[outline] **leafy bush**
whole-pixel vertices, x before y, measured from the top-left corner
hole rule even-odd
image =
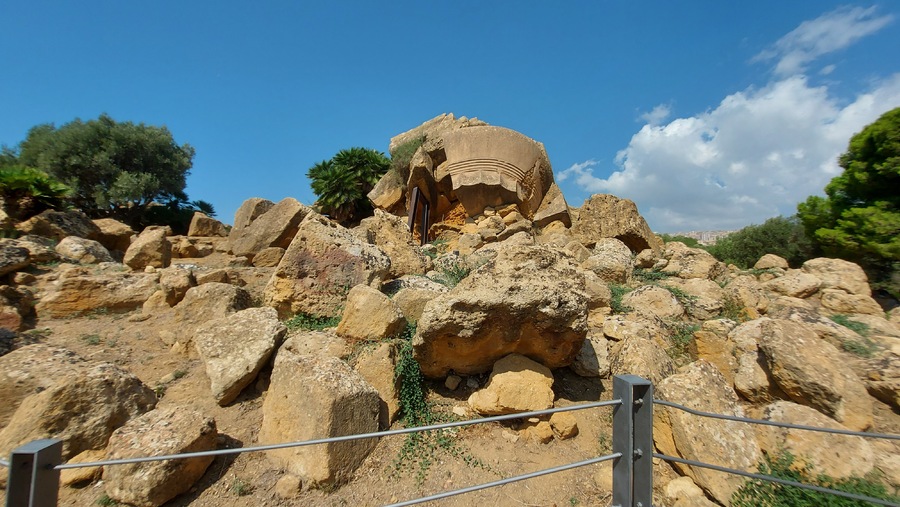
[[[623,304],[622,299],[631,290],[628,286],[612,283],[611,282],[608,286],[611,292],[611,299],[610,306],[613,314],[623,314],[632,311],[632,308]]]
[[[0,192],[6,213],[11,217],[17,220],[24,220],[38,214],[47,209],[65,209],[68,205],[68,199],[72,192],[68,186],[58,181],[44,172],[33,168],[20,165],[10,165],[0,168]]]
[[[864,507],[873,505],[872,503],[786,485],[755,479],[747,480],[732,496],[732,506],[739,507]],[[773,456],[767,455],[759,465],[759,473],[780,479],[833,489],[848,493],[896,502],[900,500],[896,493],[890,494],[882,483],[871,478],[852,477],[844,479],[835,479],[821,473],[817,473],[808,465],[801,468],[793,467],[795,458],[789,451],[782,451]]]
[[[425,140],[425,136],[423,135],[414,138],[398,146],[391,153],[391,168],[404,175],[408,175],[409,171],[409,164],[416,151],[421,147]]]
[[[671,333],[670,338],[672,342],[671,348],[667,351],[669,355],[673,360],[690,359],[690,346],[694,340],[694,333],[700,330],[701,326],[698,324],[693,324],[681,322],[674,322],[667,325]]]
[[[869,326],[864,323],[851,320],[847,315],[841,314],[835,314],[829,317],[834,322],[847,328],[863,336],[868,335],[869,330]]]
[[[299,313],[283,323],[291,331],[299,330],[318,331],[337,326],[341,320],[340,316],[318,316],[305,313]]]
[[[676,275],[676,273],[663,271],[655,268],[651,269],[641,268],[635,268],[633,272],[632,277],[637,280],[646,283],[658,282],[658,281],[666,279]]]
[[[410,323],[399,338],[399,347],[394,374],[396,380],[399,384],[398,395],[400,407],[400,418],[405,427],[416,427],[447,422],[446,418],[434,412],[433,407],[426,399],[425,381],[418,363],[413,357],[412,340],[415,334],[415,326]],[[417,481],[420,485],[426,478],[431,465],[435,462],[435,454],[439,451],[460,459],[470,466],[489,469],[485,464],[472,456],[454,440],[455,430],[436,430],[408,434],[394,463],[396,473],[408,468],[415,468]]]
[[[437,270],[437,275],[433,275],[431,279],[436,282],[451,288],[455,287],[461,281],[471,273],[471,269],[465,263],[458,261],[454,261],[439,266]]]
[[[759,258],[766,254],[774,254],[786,259],[791,266],[797,267],[815,255],[815,248],[807,236],[804,228],[796,216],[786,217],[780,216],[766,220],[762,225],[751,225],[718,240],[714,245],[707,247],[708,251],[719,260],[745,269],[753,266]]]

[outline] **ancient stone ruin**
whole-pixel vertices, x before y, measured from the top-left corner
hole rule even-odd
[[[431,225],[445,220],[450,215],[464,215],[467,219],[480,215],[487,209],[514,205],[523,217],[543,225],[558,220],[569,226],[571,222],[567,203],[553,180],[552,166],[542,144],[510,129],[488,125],[478,120],[457,119],[451,114],[444,114],[392,139],[391,144],[391,158],[405,160],[404,153],[416,148],[407,165],[392,168],[368,195],[376,207],[395,214],[408,216],[410,227],[417,229],[423,242],[436,234]]]

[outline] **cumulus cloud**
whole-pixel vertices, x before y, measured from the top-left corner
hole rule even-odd
[[[810,195],[821,194],[827,182],[842,171],[836,162],[852,135],[893,107],[900,106],[900,73],[867,84],[867,89],[853,97],[840,96],[826,85],[815,86],[804,73],[813,59],[845,47],[891,23],[892,15],[877,16],[875,8],[843,7],[801,24],[753,60],[774,62],[774,79],[762,87],[752,87],[725,97],[717,106],[694,116],[669,120],[671,108],[663,103],[641,117],[645,124],[616,156],[616,170],[607,177],[596,176],[593,171],[602,169],[595,159],[575,164],[559,173],[556,179],[583,193],[609,193],[634,200],[653,229],[660,232],[736,229],[779,215],[794,215],[797,204]],[[828,76],[835,68],[829,64],[818,72]]]
[[[667,104],[660,104],[655,107],[649,112],[645,113],[640,116],[640,119],[651,125],[657,125],[670,117],[671,113],[671,107]]]
[[[855,7],[840,7],[815,19],[803,22],[795,29],[777,41],[770,47],[755,56],[752,62],[777,60],[774,70],[776,75],[786,76],[804,72],[810,62],[823,55],[845,48],[858,40],[883,28],[894,20],[892,15],[877,16],[875,6],[869,8]]]
[[[831,95],[827,87],[811,85],[806,77],[797,75],[773,82],[760,89],[749,89],[727,96],[714,109],[692,117],[675,119],[664,125],[645,124],[616,159],[619,169],[606,178],[596,177],[592,172],[599,165],[593,160],[573,165],[557,175],[560,181],[571,179],[582,189],[592,193],[609,193],[634,200],[654,230],[661,231],[734,229],[775,216],[795,214],[796,204],[810,195],[821,193],[826,183],[841,171],[836,160],[852,135],[893,107],[900,105],[900,72],[876,83],[848,104]]]

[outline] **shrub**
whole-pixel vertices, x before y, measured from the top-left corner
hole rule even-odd
[[[622,303],[622,299],[631,290],[628,286],[612,283],[608,285],[611,292],[611,299],[610,306],[613,314],[622,314],[631,311],[633,309]]]
[[[394,374],[396,380],[399,384],[398,394],[401,420],[405,427],[415,427],[447,422],[446,418],[434,412],[432,406],[426,399],[425,382],[418,363],[413,357],[412,340],[415,334],[415,325],[409,324],[404,332],[398,337],[399,347]],[[486,465],[472,456],[455,442],[453,430],[437,430],[408,434],[394,463],[396,473],[407,468],[415,468],[417,483],[423,483],[431,465],[435,460],[435,453],[440,451],[462,460],[468,465],[488,469]]]
[[[337,326],[340,321],[340,316],[318,316],[305,313],[299,313],[283,323],[290,331],[299,330],[311,330],[318,331]]]
[[[813,244],[808,238],[804,229],[799,220],[796,216],[788,217],[779,216],[766,220],[762,225],[751,225],[718,240],[715,244],[706,249],[720,261],[738,266],[745,269],[753,266],[763,255],[771,253],[786,259],[791,266],[796,267],[814,256],[815,252]]]
[[[431,278],[435,282],[440,283],[450,288],[454,287],[471,273],[471,269],[465,263],[458,261],[442,264],[438,269],[438,273]]]
[[[874,505],[869,502],[851,499],[844,497],[756,479],[750,479],[732,496],[732,506],[737,507],[861,507]],[[773,456],[767,455],[759,465],[759,473],[780,479],[833,489],[853,494],[865,496],[896,502],[900,499],[896,494],[889,494],[885,486],[873,478],[852,477],[844,479],[835,479],[815,471],[808,465],[801,468],[794,466],[795,457],[789,451],[780,451]]]
[[[19,165],[13,165],[6,167],[0,168],[0,195],[3,201],[5,210],[9,216],[17,220],[24,220],[40,213],[48,209],[64,209],[69,205],[67,201],[72,192],[70,188],[44,172],[36,169]]]

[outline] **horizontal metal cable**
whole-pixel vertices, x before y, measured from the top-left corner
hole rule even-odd
[[[188,459],[193,458],[265,451],[288,448],[381,437],[420,432],[446,429],[484,423],[539,416],[562,412],[609,406],[620,405],[622,401],[617,399],[549,409],[511,414],[432,425],[369,433],[343,436],[297,442],[293,442],[250,447],[227,449],[147,457],[142,457],[101,461],[86,463],[72,463],[57,465],[55,469],[60,470],[101,466],[129,464],[176,459]]]
[[[667,401],[654,399],[652,403],[679,409],[695,415],[707,417],[741,422],[804,430],[862,437],[893,440],[900,440],[900,435],[865,432],[805,425],[801,425],[749,418],[713,413],[692,409],[676,403]]]
[[[398,503],[391,504],[384,507],[402,507],[445,498],[476,491],[504,485],[511,483],[541,476],[572,469],[621,457],[623,453],[614,453],[612,454],[586,460],[556,467],[537,471],[496,481],[445,492]]]
[[[685,459],[657,453],[653,453],[653,457],[672,462],[676,462],[746,477],[810,490],[844,497],[892,507],[900,507],[900,504],[894,503],[889,501],[827,488],[777,478],[761,474],[747,472],[697,461]]]
[[[0,466],[7,467],[7,468],[10,467],[10,462],[0,459]]]

